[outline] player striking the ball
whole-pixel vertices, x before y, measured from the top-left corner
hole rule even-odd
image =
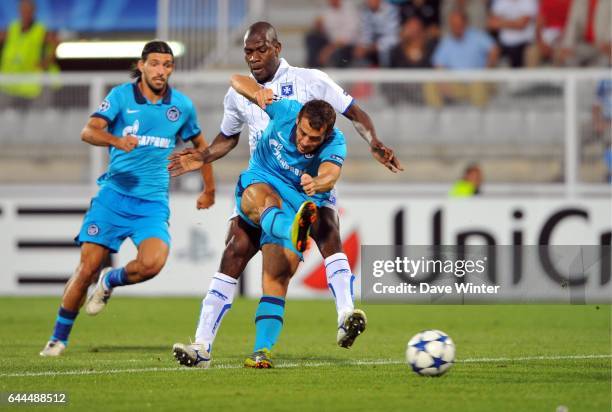
[[[52,336],[39,355],[44,356],[59,356],[65,350],[73,324],[84,301],[88,288],[111,253],[116,253],[125,239],[130,237],[138,249],[137,257],[122,268],[106,268],[100,273],[98,282],[86,305],[86,313],[96,315],[105,307],[115,287],[143,282],[156,276],[164,266],[169,252],[170,240],[168,229],[169,214],[168,199],[169,186],[168,157],[175,146],[177,136],[184,141],[191,141],[197,150],[205,150],[207,144],[201,132],[194,106],[190,99],[167,84],[174,67],[173,50],[163,41],[152,41],[145,45],[133,75],[137,81],[133,83],[128,82],[113,88],[90,119],[81,134],[82,140],[92,145],[109,147],[110,161],[107,172],[98,179],[100,190],[93,199],[76,240],[81,246],[80,264],[66,286]],[[203,165],[201,169],[206,188],[197,201],[197,208],[209,208],[214,202],[214,183],[211,165]]]
[[[386,147],[378,140],[370,118],[342,88],[321,71],[290,66],[284,59],[280,58],[281,46],[274,27],[266,22],[257,22],[250,26],[245,35],[244,42],[245,60],[254,79],[261,85],[272,90],[277,96],[302,103],[315,99],[325,100],[338,112],[343,114],[352,121],[356,129],[369,144],[374,158],[394,172],[403,170],[392,150]],[[260,230],[246,223],[235,214],[230,220],[225,249],[222,256],[218,272],[214,274],[207,293],[203,300],[194,345],[183,345],[190,350],[191,365],[207,367],[208,362],[198,362],[198,357],[209,359],[211,349],[222,319],[230,308],[237,288],[237,281],[250,259],[259,251]],[[350,329],[354,308],[351,287],[353,277],[347,258],[342,249],[337,212],[334,207],[321,207],[318,214],[319,230],[312,235],[325,261],[327,279],[334,296],[338,316],[337,343],[343,347],[351,347],[357,332]],[[224,99],[224,115],[220,131],[209,148],[210,161],[221,158],[237,145],[243,125],[248,124],[250,150],[252,154],[270,119],[266,112],[230,87]],[[223,298],[213,292],[223,290]]]
[[[334,127],[336,115],[331,105],[322,100],[312,100],[303,105],[294,100],[286,99],[274,100],[273,90],[261,87],[253,80],[245,76],[236,75],[232,77],[232,88],[266,111],[270,120],[250,160],[248,169],[240,175],[235,193],[237,210],[241,219],[251,226],[261,228],[262,234],[260,242],[263,258],[263,294],[256,315],[256,337],[253,354],[245,360],[245,367],[266,368],[272,367],[270,352],[274,346],[282,329],[286,294],[290,278],[295,272],[306,246],[311,227],[317,220],[317,209],[334,205],[335,200],[331,191],[339,177],[346,153],[346,146],[343,134]],[[208,150],[201,154],[174,154],[169,167],[173,176],[196,169],[213,157]],[[353,340],[365,329],[366,315],[359,310],[352,310],[350,331]],[[173,348],[176,359],[187,365],[193,363],[190,345],[175,344]],[[229,287],[222,287],[211,292],[222,300]],[[211,359],[204,354],[200,354],[199,364],[208,364]]]

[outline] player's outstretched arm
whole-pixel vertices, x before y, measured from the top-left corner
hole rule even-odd
[[[197,203],[196,205],[197,209],[207,209],[213,205],[215,201],[215,184],[213,172],[213,168],[211,163],[204,163],[200,169],[204,185],[204,189],[197,199]],[[207,149],[208,145],[202,133],[192,140],[195,150],[203,151]]]
[[[384,145],[378,138],[375,131],[374,126],[369,115],[356,104],[354,103],[349,108],[344,115],[350,120],[351,120],[356,130],[369,145],[372,154],[375,159],[394,173],[404,170],[399,161],[395,155],[393,150]]]
[[[272,89],[263,88],[253,79],[247,76],[235,74],[231,78],[231,87],[235,89],[240,94],[252,102],[259,105],[263,110],[274,101],[274,95]]]
[[[341,167],[331,162],[323,162],[319,167],[317,176],[313,177],[306,173],[301,176],[301,185],[304,191],[307,195],[311,196],[317,193],[329,192],[334,186],[339,178],[341,173]]]
[[[189,148],[172,154],[169,158],[170,162],[168,168],[172,177],[176,177],[195,170],[201,169],[205,163],[211,163],[229,153],[238,143],[240,134],[229,136],[219,133],[208,147],[202,150],[195,148]]]
[[[117,137],[107,132],[106,129],[108,124],[106,120],[98,117],[91,117],[81,132],[81,140],[95,146],[102,146],[107,147],[112,146],[125,152],[129,152],[135,148],[138,144],[138,139],[134,136],[129,135],[124,137]]]

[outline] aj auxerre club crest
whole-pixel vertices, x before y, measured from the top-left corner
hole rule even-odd
[[[169,108],[166,114],[168,119],[173,122],[177,121],[179,119],[180,115],[181,114],[179,110],[176,106],[171,106],[173,107]]]
[[[293,87],[293,83],[282,83],[281,86],[281,96],[286,97],[292,96],[294,93]]]

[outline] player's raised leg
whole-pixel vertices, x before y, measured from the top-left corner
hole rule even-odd
[[[298,252],[302,252],[306,249],[307,241],[312,225],[316,222],[317,216],[317,208],[313,201],[309,201],[303,202],[295,215],[288,213],[286,209],[282,208],[282,201],[276,191],[270,185],[263,183],[257,183],[247,187],[242,194],[240,204],[241,210],[250,221],[260,226],[265,233],[273,237],[290,240]]]
[[[40,353],[41,356],[59,356],[66,348],[73,325],[86,296],[88,287],[94,282],[97,275],[103,262],[107,260],[110,252],[109,249],[97,244],[91,243],[82,243],[80,262],[73,275],[66,285],[63,296],[61,305],[56,318],[53,334],[43,349]]]
[[[238,216],[234,216],[230,221],[224,250],[218,272],[214,274],[207,293],[202,302],[194,343],[186,344],[176,342],[173,346],[173,355],[180,364],[190,367],[208,368],[211,364],[213,344],[222,322],[231,307],[237,286],[237,280],[250,260],[259,251],[259,239],[262,231],[248,224]]]
[[[256,335],[253,353],[245,360],[244,367],[257,368],[272,368],[271,353],[281,333],[284,321],[285,299],[290,279],[295,272],[299,263],[299,257],[293,252],[276,244],[266,244],[262,246],[263,264],[263,274],[262,283],[263,295],[260,301],[255,315]]]
[[[337,321],[338,328],[336,337],[338,345],[345,348],[351,348],[356,338],[366,329],[367,319],[365,313],[361,310],[354,307],[354,296],[353,285],[355,278],[351,271],[347,256],[343,251],[339,231],[339,221],[336,211],[329,207],[320,207],[319,212],[319,219],[313,230],[312,235],[318,246],[324,258],[328,286],[334,297],[338,316]]]
[[[156,276],[164,266],[168,256],[169,251],[168,240],[159,238],[148,238],[139,243],[137,258],[129,262],[126,266],[114,269],[105,269],[101,274],[95,289],[87,301],[86,308],[86,312],[90,315],[95,315],[99,313],[103,310],[111,296],[113,289],[117,287],[144,282]]]

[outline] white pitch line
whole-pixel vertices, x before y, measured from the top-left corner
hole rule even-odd
[[[19,377],[65,376],[84,375],[107,375],[127,373],[160,372],[198,371],[200,368],[172,367],[152,367],[150,368],[114,369],[104,370],[86,370],[33,372],[11,373],[0,374],[0,378]],[[567,355],[520,357],[480,358],[468,358],[456,361],[456,363],[483,363],[506,362],[518,362],[542,360],[574,360],[597,359],[612,359],[612,354],[592,354],[588,355]],[[303,367],[312,368],[330,366],[364,366],[383,365],[404,364],[406,361],[390,359],[380,359],[376,360],[365,360],[341,362],[332,362],[326,361],[322,362],[282,363],[277,365],[276,368],[292,368]],[[211,369],[236,369],[243,368],[241,364],[215,364]]]
[[[606,354],[600,355],[595,354],[591,355],[570,355],[548,356],[540,356],[522,357],[512,358],[508,357],[492,358],[470,358],[461,360],[456,363],[468,363],[491,362],[502,362],[521,361],[544,360],[571,360],[594,359],[599,359],[612,358],[612,354]]]

